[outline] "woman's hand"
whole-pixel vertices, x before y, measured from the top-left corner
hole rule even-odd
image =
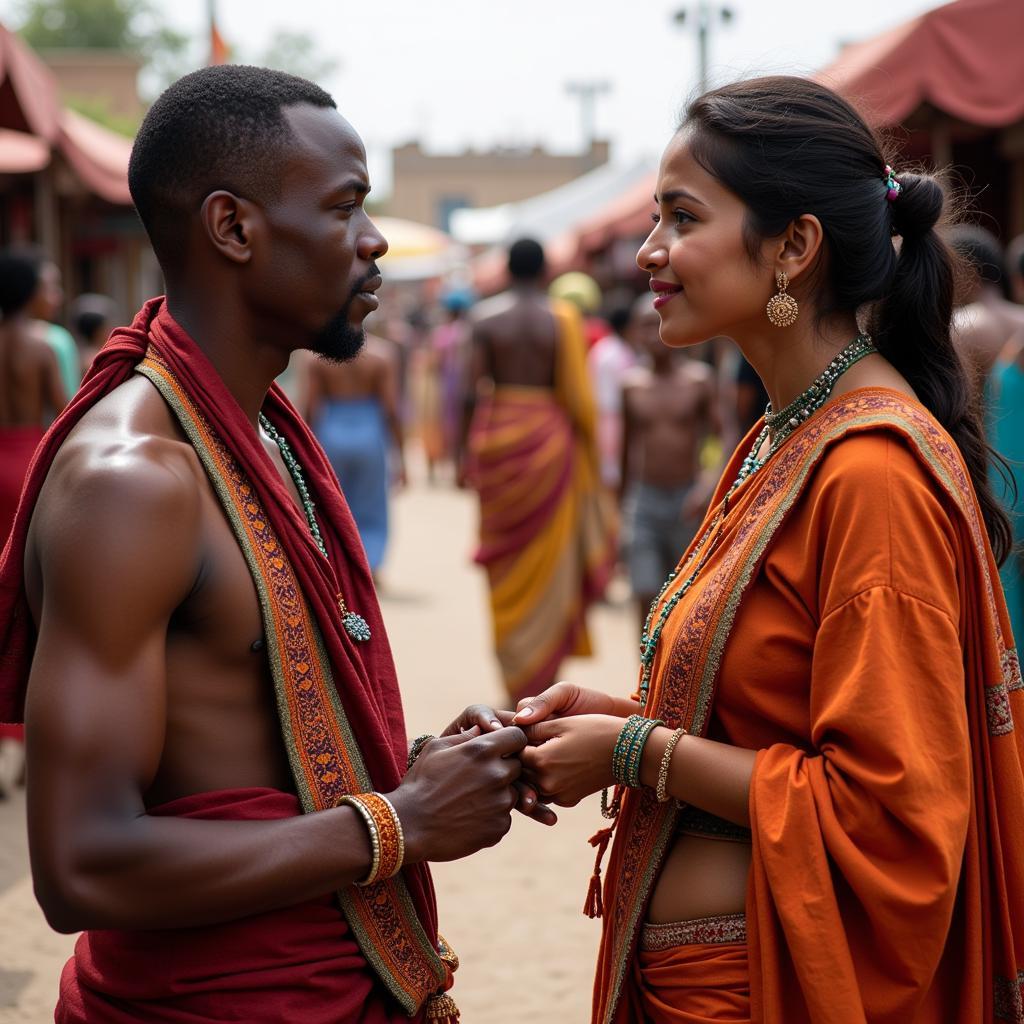
[[[612,753],[623,724],[621,717],[610,714],[576,714],[571,717],[558,718],[523,728],[531,744],[520,753],[525,777],[545,799],[549,798],[559,806],[573,806],[585,797],[615,784],[611,769]]]
[[[620,705],[628,703],[601,692],[584,688],[566,681],[560,681],[538,695],[519,701],[513,723],[520,726],[534,725],[546,720],[586,714],[609,715],[625,717],[636,711],[633,705],[622,716]]]

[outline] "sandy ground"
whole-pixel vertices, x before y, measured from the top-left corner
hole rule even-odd
[[[560,824],[549,830],[519,816],[504,843],[461,862],[434,867],[442,930],[462,960],[455,991],[465,1024],[502,1024],[587,1021],[599,925],[580,913],[594,857],[586,839],[602,825],[595,797],[562,814]],[[392,542],[383,574],[382,601],[402,683],[409,733],[437,732],[469,702],[504,700],[491,651],[486,589],[482,573],[469,563],[477,515],[473,498],[446,487],[417,483],[394,500]],[[54,934],[46,925],[33,898],[25,848],[23,798],[0,803],[0,1024],[41,1024],[51,1020],[60,969],[73,944],[73,937]],[[613,692],[628,693],[635,680],[634,616],[623,595],[613,589],[619,600],[596,608],[590,618],[598,656],[566,663],[562,676]]]

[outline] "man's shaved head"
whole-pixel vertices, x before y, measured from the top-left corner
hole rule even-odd
[[[249,66],[221,65],[202,68],[178,80],[157,99],[145,118],[134,143],[129,168],[129,184],[132,198],[165,272],[182,258],[186,229],[210,193],[222,189],[259,203],[276,198],[280,171],[293,135],[282,109],[300,104],[336,108],[332,96],[310,81],[279,71]]]

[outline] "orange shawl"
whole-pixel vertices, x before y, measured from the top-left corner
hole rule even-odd
[[[678,605],[666,624],[652,674],[646,713],[703,736],[711,726],[721,659],[745,593],[786,518],[800,503],[825,452],[853,432],[884,432],[911,451],[933,489],[946,498],[956,538],[960,617],[958,631],[965,691],[963,721],[970,748],[969,814],[956,894],[917,893],[894,880],[913,872],[913,859],[885,867],[857,857],[856,836],[843,834],[843,819],[829,803],[842,776],[842,758],[773,738],[761,743],[751,787],[752,867],[747,904],[752,1016],[768,1024],[832,1021],[845,1024],[870,1020],[936,1022],[1024,1021],[1024,734],[1024,687],[992,556],[970,480],[956,446],[924,408],[895,392],[874,388],[857,390],[829,405],[788,439],[769,463],[734,495],[719,545],[690,594]],[[595,985],[594,1024],[628,1021],[628,989],[638,930],[673,835],[677,808],[658,804],[652,791],[630,791],[623,800],[604,890],[605,920]],[[886,947],[901,938],[915,946],[918,936],[866,932],[857,917],[860,893],[878,902],[868,920],[926,922],[940,937],[923,968],[917,953],[915,981],[883,962]],[[721,500],[745,452],[742,445],[724,475],[712,507]],[[909,692],[922,681],[913,672],[912,650],[901,650]],[[877,813],[911,821],[923,808],[878,808]],[[915,916],[917,898],[943,905],[943,911]],[[850,736],[843,757],[857,758],[857,737]],[[882,1017],[865,1005],[903,1007]],[[940,989],[952,997],[941,1009],[933,996]],[[893,989],[879,999],[878,977]],[[917,841],[912,832],[902,833],[913,851]],[[884,713],[878,712],[877,728],[885,728]],[[915,755],[927,763],[928,750]]]

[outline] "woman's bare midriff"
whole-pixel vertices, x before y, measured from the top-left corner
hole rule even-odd
[[[725,914],[742,913],[745,908],[745,901],[752,849],[748,843],[721,840],[681,834],[676,839],[665,861],[655,886],[648,913],[648,920],[653,923],[664,923]]]

